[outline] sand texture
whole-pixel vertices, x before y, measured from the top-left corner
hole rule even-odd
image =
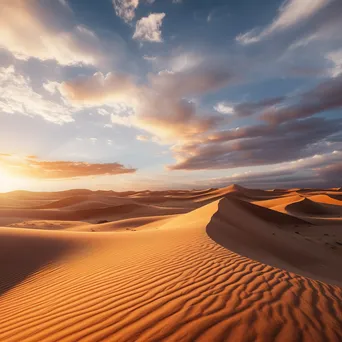
[[[342,192],[340,188],[328,189],[275,189],[271,191],[248,189],[235,184],[226,188],[184,191],[145,191],[120,193],[108,191],[73,190],[55,193],[14,192],[0,195],[0,341],[253,341],[342,341]]]

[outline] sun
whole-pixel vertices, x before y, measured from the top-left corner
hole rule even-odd
[[[0,192],[7,192],[15,190],[23,189],[24,187],[28,185],[27,179],[15,177],[10,175],[7,171],[3,170],[0,166]]]

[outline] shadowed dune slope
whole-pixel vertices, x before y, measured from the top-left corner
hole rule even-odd
[[[48,266],[68,253],[81,248],[81,241],[76,240],[72,241],[67,236],[47,235],[36,233],[26,230],[17,229],[13,230],[1,228],[0,233],[0,296],[4,293],[24,281],[40,269]]]
[[[335,227],[330,227],[329,234],[321,242],[320,226],[307,224],[304,220],[251,203],[250,197],[258,195],[260,200],[272,199],[276,192],[264,191],[251,193],[248,189],[234,186],[219,190],[207,189],[200,196],[221,196],[220,198],[189,212],[188,202],[181,208],[172,208],[146,204],[128,203],[113,207],[88,210],[40,209],[31,212],[48,215],[74,215],[72,221],[37,221],[25,222],[37,229],[22,229],[24,222],[13,227],[0,227],[0,341],[10,342],[95,341],[151,342],[168,341],[210,341],[304,342],[321,341],[342,342],[342,290],[341,257]],[[100,224],[80,223],[77,218],[90,216],[89,221],[111,217],[117,221]],[[326,208],[326,204],[304,199],[288,205],[315,205]],[[171,195],[180,196],[194,194],[174,191]],[[156,196],[143,192],[138,196]],[[307,239],[305,233],[311,234],[312,239]],[[21,213],[18,209],[7,213]],[[67,193],[65,197],[79,195]],[[2,209],[0,215],[8,210]],[[102,193],[95,196],[106,196]]]
[[[208,235],[216,241],[231,250],[240,254],[267,264],[315,278],[334,283],[342,284],[342,274],[336,274],[336,268],[340,262],[336,256],[323,248],[313,249],[311,243],[301,238],[296,238],[291,231],[277,228],[272,222],[278,225],[295,225],[303,224],[307,226],[308,223],[299,219],[245,202],[230,198],[226,198],[218,201],[218,210],[213,216],[207,228]]]
[[[110,207],[74,210],[65,210],[43,209],[34,210],[26,209],[0,209],[0,217],[17,217],[22,218],[15,222],[19,222],[25,220],[41,220],[84,221],[95,222],[98,220],[108,220],[108,221],[133,217],[169,215],[187,212],[190,209],[184,208],[179,208],[152,206],[134,203],[129,203]]]
[[[88,195],[77,195],[75,196],[67,197],[62,199],[33,208],[31,209],[57,209],[73,205],[83,202],[88,200],[90,196]]]
[[[258,205],[258,202],[255,202],[255,204],[251,203],[227,196],[226,199],[231,203],[239,207],[243,210],[254,216],[258,217],[263,220],[280,226],[284,225],[309,224],[306,221],[290,215],[275,211],[269,209]]]
[[[298,201],[294,203],[289,204],[284,208],[290,213],[292,213],[305,216],[305,215],[312,216],[325,216],[338,215],[341,210],[336,206],[325,204],[315,202],[307,198],[305,198],[300,201]]]
[[[149,230],[97,234],[91,233],[58,232],[0,229],[2,241],[15,237],[29,239],[34,243],[35,254],[21,254],[20,249],[10,248],[0,261],[9,260],[8,268],[19,274],[23,271],[14,260],[44,257],[46,251],[45,242],[52,241],[58,250],[65,242],[71,248],[43,265],[34,265],[24,278],[0,297],[0,341],[101,341],[221,341],[225,340],[244,341],[339,341],[341,337],[342,290],[338,287],[307,278],[234,253],[230,248],[247,254],[257,248],[254,257],[282,260],[288,267],[290,261],[284,250],[276,251],[288,242],[285,231],[276,230],[284,236],[267,237],[270,226],[240,205],[236,200],[222,199],[189,213],[158,223]],[[313,261],[304,248],[303,256],[296,248],[289,251],[302,259],[302,264],[317,262],[318,255]],[[268,255],[263,254],[259,243],[263,243]],[[76,243],[80,243],[83,249],[78,249]]]

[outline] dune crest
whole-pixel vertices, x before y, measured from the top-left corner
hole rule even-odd
[[[23,200],[10,195],[13,207],[0,207],[1,220],[15,219],[15,215],[30,215],[34,220],[17,218],[17,222],[0,228],[0,341],[205,341],[342,341],[342,275],[340,269],[342,254],[341,222],[339,218],[327,216],[327,211],[323,211],[324,221],[329,220],[328,227],[311,221],[311,215],[302,213],[323,208],[329,210],[338,206],[323,202],[330,200],[323,190],[303,192],[301,197],[286,190],[269,191],[245,188],[235,185],[226,188],[185,191],[105,192],[70,191],[61,193],[36,194],[25,193],[25,203],[41,201],[46,209],[22,209],[14,202]],[[91,208],[92,204],[101,202],[113,205],[103,208]],[[79,210],[80,205],[88,204],[90,209]],[[284,206],[284,211],[279,213],[279,206]]]
[[[339,210],[338,210],[334,207],[330,205],[326,205],[319,202],[313,201],[311,199],[307,198],[303,198],[303,199],[294,203],[289,204],[285,207],[288,212],[300,215],[319,216],[327,216],[334,215],[338,214]]]

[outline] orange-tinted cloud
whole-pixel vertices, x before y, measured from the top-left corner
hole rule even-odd
[[[224,119],[222,115],[214,115],[206,113],[200,113],[196,103],[187,98],[200,96],[225,86],[233,79],[232,75],[220,65],[214,67],[199,63],[177,72],[149,75],[147,85],[138,85],[129,77],[124,75],[109,73],[105,75],[99,72],[89,77],[83,77],[63,83],[60,88],[62,95],[72,103],[76,104],[96,106],[105,105],[114,107],[115,102],[122,102],[133,109],[131,114],[126,112],[111,114],[112,122],[119,125],[132,126],[145,130],[158,138],[162,142],[173,143],[182,140],[189,140],[215,127]]]
[[[82,105],[95,105],[103,103],[110,103],[124,101],[129,102],[137,98],[139,91],[133,80],[129,76],[121,74],[115,74],[111,72],[104,74],[100,72],[97,72],[89,77],[79,77],[71,81],[63,82],[59,88],[62,94],[70,101],[75,104]]]
[[[64,65],[81,64],[97,64],[101,62],[103,57],[101,53],[102,47],[99,39],[92,31],[85,27],[80,25],[74,27],[67,31],[63,31],[58,28],[60,20],[59,16],[51,12],[45,4],[36,0],[2,0],[0,14],[0,47],[4,48],[13,53],[16,58],[26,60],[32,57],[42,60],[55,60],[60,64]],[[67,15],[72,15],[72,11],[65,12],[66,8],[60,3],[60,10]]]
[[[24,158],[14,155],[4,154],[0,154],[0,167],[7,171],[12,175],[25,177],[45,179],[57,179],[105,175],[117,175],[137,172],[135,168],[127,168],[119,163],[92,163],[68,161],[51,161],[41,160],[36,157],[30,156]]]

